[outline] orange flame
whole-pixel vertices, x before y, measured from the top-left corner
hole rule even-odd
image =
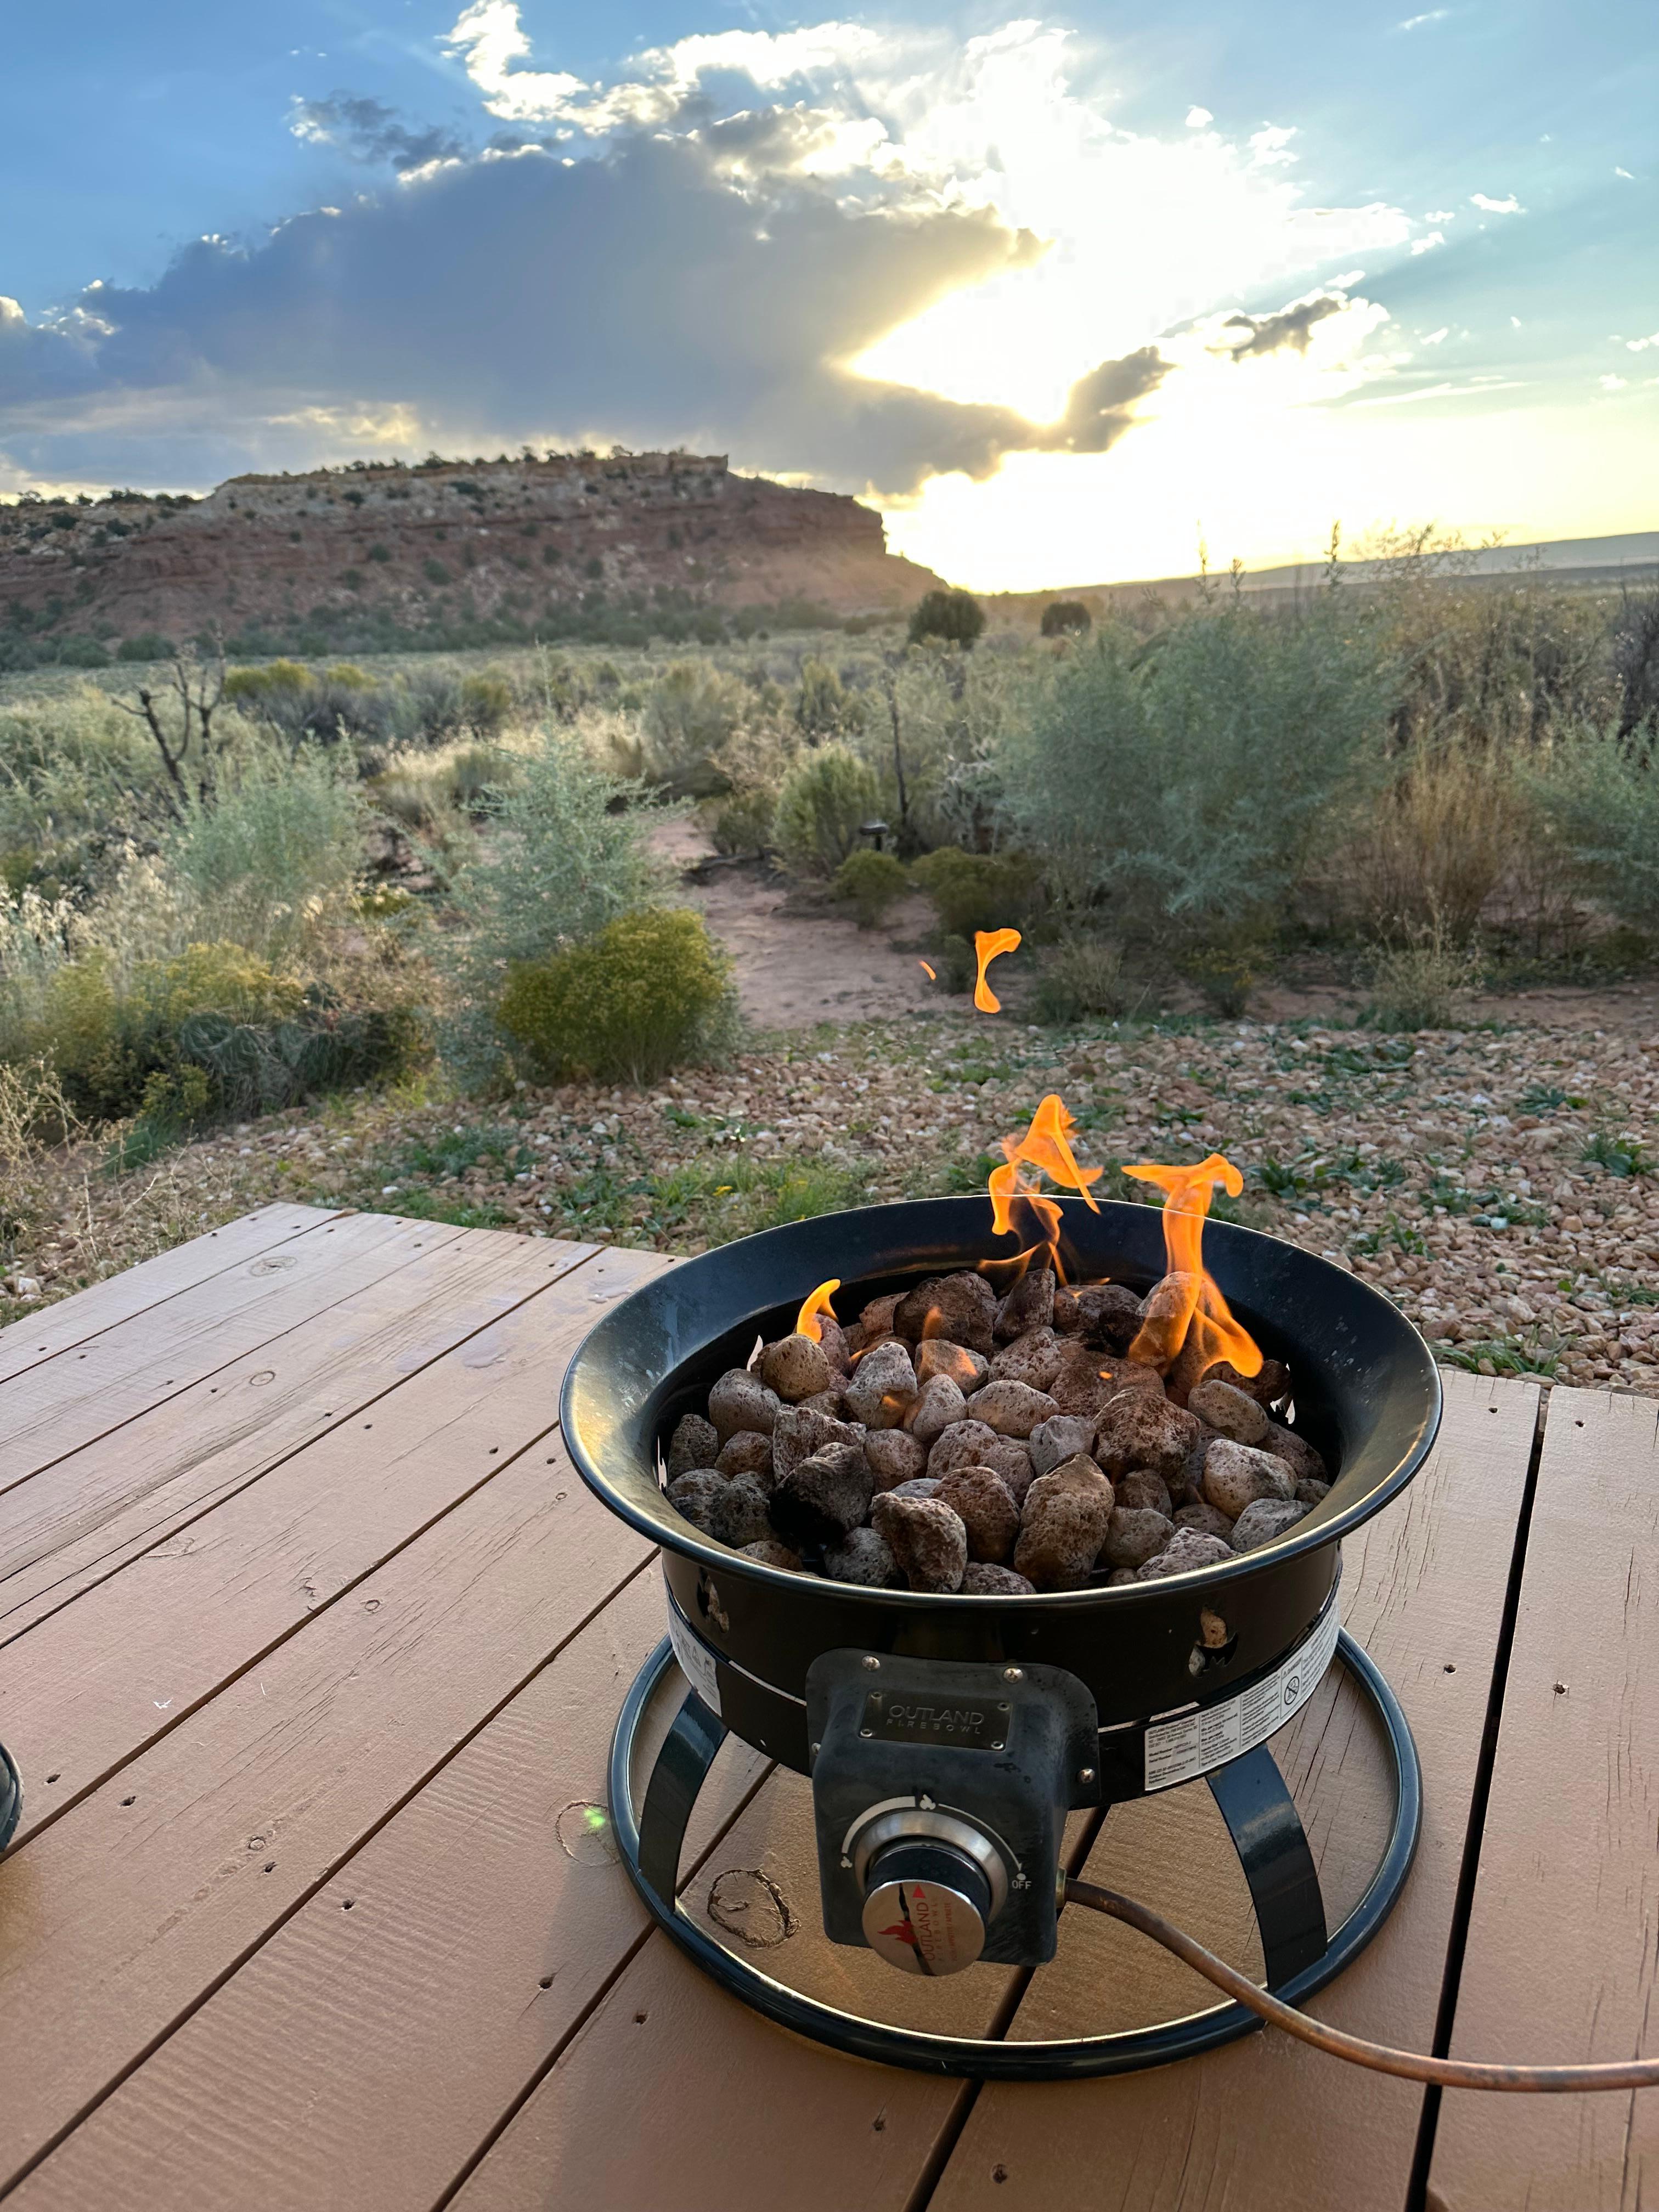
[[[802,1304],[797,1319],[795,1333],[815,1342],[821,1342],[823,1334],[820,1315],[832,1321],[836,1319],[830,1302],[832,1295],[841,1285],[841,1279],[830,1279],[814,1290]]]
[[[987,970],[991,961],[1005,953],[1018,949],[1023,940],[1018,930],[1006,927],[990,932],[975,932],[975,942],[978,964],[978,971],[974,996],[975,1006],[980,1012],[994,1013],[1000,1011],[1000,1002],[987,981]]]
[[[937,972],[926,958],[919,959],[919,964],[930,979],[937,981]]]
[[[1158,1185],[1166,1193],[1163,1213],[1168,1285],[1163,1310],[1149,1313],[1130,1348],[1128,1358],[1167,1369],[1190,1340],[1206,1366],[1226,1359],[1245,1377],[1258,1373],[1263,1357],[1247,1331],[1234,1319],[1218,1287],[1202,1266],[1202,1232],[1216,1185],[1236,1197],[1243,1188],[1241,1172],[1218,1153],[1193,1166],[1146,1164],[1125,1167],[1125,1175]]]
[[[1082,1168],[1076,1160],[1069,1140],[1075,1124],[1056,1093],[1042,1098],[1023,1139],[1004,1138],[1005,1164],[992,1170],[988,1179],[994,1235],[1016,1234],[1013,1208],[1020,1201],[1034,1214],[1040,1229],[1039,1241],[1010,1259],[981,1262],[983,1272],[1011,1266],[1017,1279],[1037,1254],[1046,1249],[1050,1263],[1060,1275],[1059,1237],[1062,1214],[1058,1202],[1041,1193],[1039,1178],[1045,1175],[1060,1188],[1077,1191],[1094,1212],[1100,1210],[1088,1187],[1104,1172],[1100,1167]]]

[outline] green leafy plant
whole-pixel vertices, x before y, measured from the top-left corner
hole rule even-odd
[[[1030,905],[1033,872],[1030,861],[1019,854],[969,853],[950,845],[925,854],[913,865],[912,875],[933,903],[944,933],[970,939],[975,932],[1008,926],[1024,918]]]
[[[827,744],[806,754],[785,778],[774,818],[777,848],[793,866],[808,873],[831,875],[857,847],[861,824],[872,816],[879,799],[876,779],[866,763],[844,746]]]
[[[496,1012],[500,1024],[520,1048],[529,1068],[544,1080],[576,1073],[639,1082],[719,1049],[731,1035],[733,1006],[728,964],[698,916],[685,909],[650,908],[617,917],[590,941],[512,967]]]
[[[908,889],[908,878],[901,862],[890,854],[864,848],[849,854],[837,870],[831,884],[836,896],[853,905],[860,928],[871,929],[879,926],[892,906]]]
[[[1639,1140],[1632,1135],[1601,1131],[1595,1133],[1583,1147],[1582,1157],[1586,1164],[1596,1166],[1605,1174],[1619,1180],[1651,1174],[1654,1164]]]
[[[933,639],[969,648],[984,630],[986,617],[976,599],[967,592],[938,589],[927,592],[910,615],[908,628],[909,642],[915,645]]]

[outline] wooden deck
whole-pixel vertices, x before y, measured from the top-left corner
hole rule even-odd
[[[0,1867],[0,2197],[17,2212],[359,2207],[793,2212],[1038,2212],[1038,2208],[1613,2212],[1659,2193],[1659,2098],[1444,2098],[1349,2069],[1269,2033],[1162,2072],[1075,2086],[985,2087],[876,2069],[792,2039],[720,1994],[647,1923],[597,1820],[614,1715],[664,1616],[649,1548],[589,1498],[560,1450],[556,1399],[565,1360],[602,1307],[671,1262],[656,1256],[282,1206],[247,1218],[0,1334],[0,1734],[24,1771],[23,1823]],[[1403,1900],[1379,1940],[1313,2008],[1372,2037],[1482,2057],[1572,2060],[1659,2051],[1652,2007],[1659,1922],[1659,1458],[1652,1402],[1560,1389],[1450,1375],[1442,1442],[1425,1473],[1346,1548],[1346,1615],[1406,1705],[1425,1770],[1425,1839]],[[988,1967],[923,1990],[819,1935],[807,1784],[727,1743],[681,1868],[690,1909],[742,1928],[780,1978],[973,2033],[1075,2033],[1210,2001],[1182,1970],[1116,1925],[1067,1916],[1060,1959],[1022,1986]],[[1182,1790],[1114,1814],[1088,1865],[1251,1965],[1243,1885],[1205,1790]],[[1274,1746],[1304,1812],[1334,1917],[1363,1887],[1379,1844],[1384,1790],[1370,1727],[1335,1673]]]

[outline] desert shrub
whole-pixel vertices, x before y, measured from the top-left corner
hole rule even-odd
[[[490,809],[491,794],[511,781],[515,764],[507,755],[485,744],[462,744],[430,752],[413,749],[394,754],[368,787],[374,804],[398,823],[430,837],[459,817],[483,818]]]
[[[590,941],[511,967],[496,1012],[501,1026],[519,1047],[527,1069],[543,1080],[578,1074],[641,1082],[716,1049],[731,1033],[732,1002],[728,966],[700,918],[687,909],[654,908],[618,916]]]
[[[1470,946],[1455,942],[1436,917],[1431,919],[1415,941],[1379,948],[1372,965],[1370,1018],[1384,1030],[1405,1031],[1451,1027],[1461,995],[1477,986],[1480,979],[1480,958]]]
[[[21,699],[0,709],[0,852],[13,855],[27,847],[34,854],[27,877],[86,890],[95,886],[125,837],[158,830],[167,815],[161,759],[145,727],[96,688],[84,684],[67,692]]]
[[[1005,927],[1027,912],[1031,901],[1033,869],[1023,855],[970,854],[955,847],[941,847],[914,863],[913,877],[933,904],[944,933],[970,940],[975,932]]]
[[[1627,924],[1642,930],[1659,928],[1659,733],[1650,727],[1622,736],[1613,725],[1600,731],[1579,731],[1557,742],[1546,762],[1527,777],[1527,788],[1549,836],[1582,889]]]
[[[313,755],[288,760],[267,751],[252,757],[212,810],[194,809],[167,843],[163,858],[186,903],[188,927],[204,939],[231,939],[266,958],[289,957],[349,906],[361,865],[364,811],[356,781]]]
[[[1040,630],[1043,638],[1066,635],[1086,635],[1092,628],[1092,618],[1087,606],[1079,600],[1054,600],[1046,606],[1041,617]]]
[[[1235,1018],[1246,1012],[1251,994],[1262,980],[1271,963],[1274,946],[1261,915],[1248,909],[1236,926],[1229,927],[1226,917],[1217,917],[1209,926],[1186,937],[1180,949],[1179,970],[1199,988],[1210,1009],[1225,1018]]]
[[[1339,837],[1317,872],[1336,916],[1369,939],[1393,939],[1438,915],[1443,931],[1457,944],[1472,939],[1489,897],[1523,866],[1535,818],[1524,797],[1522,775],[1509,750],[1450,739],[1414,741],[1399,761],[1387,787],[1366,795],[1346,836]]]
[[[935,988],[948,994],[963,994],[973,989],[977,975],[977,961],[974,945],[959,933],[944,936],[928,963]]]
[[[708,819],[709,833],[717,850],[727,855],[758,855],[769,848],[773,838],[777,794],[762,785],[735,790],[715,805]]]
[[[977,601],[967,592],[942,589],[927,592],[910,616],[908,635],[912,645],[933,639],[970,647],[985,629],[985,616]]]
[[[1377,760],[1390,694],[1382,657],[1334,591],[1293,615],[1259,613],[1241,604],[1200,607],[1142,647],[1115,626],[1068,657],[1003,753],[1006,812],[1044,860],[1057,892],[1080,905],[1109,901],[1121,928],[1151,937],[1207,933],[1276,908],[1297,883],[1333,806],[1353,790],[1366,765]]]
[[[514,708],[514,694],[510,683],[498,675],[482,673],[465,678],[460,684],[460,707],[463,723],[478,734],[489,734],[500,729],[507,720]]]
[[[1054,948],[1045,960],[1035,997],[1034,1010],[1039,1021],[1058,1024],[1075,1022],[1091,1017],[1118,1017],[1125,1012],[1128,1002],[1123,975],[1123,956],[1119,945],[1095,937],[1073,937]]]
[[[742,682],[704,660],[683,660],[672,663],[648,690],[641,720],[641,773],[683,795],[702,795],[719,787],[720,777],[710,773],[710,760],[741,726],[749,706],[749,696]]]
[[[808,873],[831,874],[856,847],[861,823],[870,817],[879,797],[876,778],[867,764],[843,745],[824,745],[803,757],[785,778],[777,804],[774,830],[778,849],[793,866]]]
[[[793,710],[794,723],[810,742],[858,734],[865,727],[866,720],[866,701],[858,692],[848,690],[836,669],[821,659],[808,656],[803,662]]]
[[[859,927],[865,930],[878,927],[892,905],[905,894],[909,884],[904,867],[892,854],[865,848],[851,853],[836,871],[831,884],[836,896],[854,905]]]

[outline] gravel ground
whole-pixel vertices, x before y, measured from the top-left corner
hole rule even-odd
[[[111,1176],[88,1147],[51,1158],[9,1194],[18,1277],[39,1282],[36,1297],[0,1297],[0,1320],[17,1315],[276,1196],[684,1252],[835,1205],[980,1188],[1002,1133],[1024,1129],[1040,1097],[1055,1089],[1079,1120],[1080,1157],[1106,1164],[1224,1152],[1246,1172],[1245,1196],[1226,1212],[1347,1264],[1393,1297],[1447,1360],[1486,1373],[1529,1373],[1659,1395],[1659,1161],[1654,1161],[1655,1030],[1534,1026],[1398,1036],[1312,1024],[1100,1024],[1065,1033],[949,1014],[764,1040],[725,1071],[692,1071],[646,1091],[563,1087],[487,1109],[429,1092],[360,1094],[194,1141],[142,1173]],[[1101,1193],[1140,1194],[1109,1174]]]

